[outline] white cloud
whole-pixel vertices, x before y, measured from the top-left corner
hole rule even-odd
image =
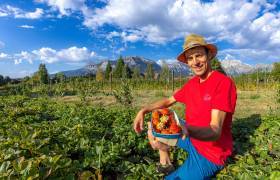
[[[49,6],[51,6],[54,10],[58,10],[59,11],[61,15],[70,15],[72,12],[80,10],[81,11],[87,11],[87,7],[85,5],[85,0],[35,0],[36,2],[41,3],[45,3]]]
[[[51,48],[45,47],[42,48],[38,50],[33,50],[32,53],[36,55],[37,58],[38,56],[38,59],[44,62],[51,63],[59,61],[58,57],[57,56],[57,51]]]
[[[42,17],[43,13],[43,9],[39,8],[35,8],[37,9],[33,12],[28,12],[24,14],[18,16],[18,18],[22,18],[33,19],[37,19]],[[16,17],[17,19],[17,16]]]
[[[140,40],[141,37],[136,34],[130,34],[124,37],[125,42],[126,41],[135,42],[139,40]]]
[[[12,59],[14,59],[14,63],[17,64],[23,63],[21,62],[24,61],[24,60],[30,63],[31,64],[33,64],[33,62],[36,58],[37,57],[33,54],[26,51],[21,51],[21,53],[15,54]]]
[[[262,50],[243,48],[245,49],[224,49],[226,50],[219,51],[218,56],[221,60],[235,60],[237,59],[250,64],[262,63],[266,64],[270,64],[274,62],[279,62],[280,60],[280,52],[278,51],[273,51],[262,49]]]
[[[244,1],[222,0],[218,0],[208,3],[203,3],[198,0],[178,0],[174,1],[164,0],[143,0],[139,1],[131,0],[109,0],[105,7],[95,9],[89,13],[84,14],[84,25],[95,31],[107,24],[115,26],[121,29],[118,35],[125,41],[135,42],[141,40],[153,43],[165,43],[179,38],[183,38],[187,33],[196,33],[201,34],[212,40],[217,41],[225,40],[237,47],[243,47],[259,48],[264,46],[263,39],[269,39],[268,47],[270,43],[280,47],[278,41],[280,25],[279,14],[274,11],[276,7],[275,2],[269,3],[263,0],[250,2]],[[265,29],[253,28],[259,20],[262,22]],[[252,43],[252,38],[255,41]],[[254,35],[258,33],[257,37]]]
[[[8,57],[8,55],[4,53],[0,53],[0,59],[3,59]]]
[[[20,57],[18,62],[22,62],[22,60],[26,60],[30,63],[31,63],[35,60],[39,60],[45,63],[53,63],[61,61],[68,62],[79,62],[88,60],[96,56],[95,52],[91,51],[90,51],[85,47],[79,48],[75,46],[66,49],[58,50],[57,50],[47,47],[40,48],[39,50],[34,50],[31,52],[23,52],[18,56]]]
[[[261,62],[265,59],[268,63],[271,62],[279,61],[280,37],[280,12],[276,9],[280,5],[278,1],[255,0],[251,1],[215,0],[212,2],[204,3],[198,0],[178,0],[174,1],[164,0],[138,0],[110,0],[104,7],[98,8],[84,15],[84,25],[96,32],[104,26],[109,25],[116,27],[120,32],[112,31],[107,38],[119,37],[125,42],[135,42],[141,40],[150,43],[162,44],[179,39],[190,33],[195,33],[203,35],[206,39],[216,43],[226,41],[237,50],[229,49],[230,54],[251,62]]]
[[[74,62],[78,62],[80,61],[87,60],[95,56],[95,54],[94,52],[90,52],[86,47],[79,48],[75,47],[69,47],[71,48],[60,50],[57,54],[59,58]]]
[[[1,9],[0,10],[0,17],[3,17],[8,16],[8,13],[7,13]]]
[[[34,29],[34,26],[26,25],[22,25],[17,27],[28,29]]]
[[[117,49],[116,52],[117,54],[121,54],[122,51],[125,51],[125,48],[123,47],[121,47]]]
[[[37,0],[35,2],[44,3],[59,11],[61,15],[70,15],[75,12],[82,12],[84,20],[83,24],[87,27],[95,31],[107,24],[121,29],[117,34],[111,34],[112,38],[114,36],[120,37],[125,42],[135,42],[141,40],[152,43],[162,44],[183,37],[189,33],[196,33],[204,35],[208,39],[216,42],[225,40],[239,48],[249,47],[252,48],[258,48],[263,47],[263,41],[269,39],[269,43],[266,43],[265,48],[270,48],[271,45],[275,45],[280,46],[279,40],[280,28],[279,21],[280,15],[276,13],[277,1],[256,0],[252,1],[216,0],[212,2],[204,3],[198,0],[178,0],[174,1],[166,0],[101,0],[105,5],[100,8],[91,8],[86,5],[86,0]],[[252,43],[252,38],[255,41]],[[258,33],[257,37],[254,35]]]
[[[113,27],[118,30],[109,33],[106,39],[119,38],[124,42],[126,48],[126,42],[132,42],[143,41],[153,45],[156,44],[162,44],[176,40],[181,39],[186,35],[190,33],[195,33],[203,35],[209,40],[214,43],[227,41],[234,49],[230,49],[227,53],[231,55],[252,59],[256,58],[257,61],[261,61],[260,58],[266,58],[270,61],[276,61],[279,56],[278,52],[280,48],[280,20],[279,1],[257,0],[250,1],[248,0],[237,1],[233,0],[215,0],[211,2],[203,2],[199,0],[177,0],[173,1],[167,0],[98,0],[105,5],[97,9],[94,5],[88,6],[87,0],[34,0],[39,3],[44,3],[51,7],[51,11],[58,11],[61,16],[68,16],[78,12],[83,17],[83,25],[92,30],[95,35],[100,31],[104,31],[104,27],[108,25]],[[14,17],[30,18],[42,15],[44,12],[37,9],[33,12],[33,16],[17,8],[10,6],[0,7],[0,16],[14,15]],[[117,53],[123,51],[124,48],[114,47]],[[57,51],[56,54],[50,62],[55,62],[58,58]],[[52,49],[45,49],[46,52],[51,53]],[[66,57],[69,59],[75,60],[75,58]],[[226,53],[225,51],[220,54]]]
[[[19,8],[8,5],[0,7],[0,17],[9,16],[14,16],[16,18],[33,19],[38,19],[42,17],[44,13],[43,9],[39,8],[35,8],[37,9],[33,12],[28,12],[23,10]]]
[[[142,38],[141,32],[137,31],[125,31],[119,32],[113,31],[109,33],[106,38],[109,39],[111,39],[115,37],[119,37],[121,38],[123,42],[135,42],[141,40]]]
[[[17,65],[22,63],[22,59],[15,59],[14,62],[15,65]]]
[[[25,61],[29,63],[29,64],[33,64],[34,61],[38,61],[38,60],[44,63],[54,63],[58,62],[73,63],[78,63],[87,61],[92,59],[93,58],[99,59],[102,56],[99,56],[93,51],[88,50],[86,47],[83,47],[79,48],[75,46],[65,49],[57,50],[47,47],[43,47],[37,50],[34,50],[30,52],[26,51],[22,51],[19,53],[14,54],[10,55],[4,53],[0,53],[0,58],[4,58],[6,59],[13,60],[15,64],[20,64],[24,62]]]

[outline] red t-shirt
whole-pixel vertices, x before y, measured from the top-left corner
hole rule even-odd
[[[218,71],[214,71],[204,82],[200,83],[198,75],[191,79],[178,91],[173,95],[176,100],[177,101],[185,104],[186,108],[185,113],[186,124],[188,125],[204,127],[209,127],[211,119],[211,109],[218,109],[227,112],[227,114],[223,124],[222,132],[220,138],[216,141],[203,141],[190,137],[191,142],[199,153],[212,162],[219,165],[224,165],[227,157],[231,155],[233,148],[233,143],[231,131],[232,117],[235,110],[236,100],[237,97],[235,84],[231,79]]]

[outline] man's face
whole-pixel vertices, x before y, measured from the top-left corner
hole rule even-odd
[[[206,52],[206,50],[204,47],[200,46],[199,47],[195,47],[186,51],[185,54],[185,55],[187,62],[188,65],[194,73],[194,74],[198,76],[202,76],[209,71],[210,67],[210,61],[208,57],[209,57]]]

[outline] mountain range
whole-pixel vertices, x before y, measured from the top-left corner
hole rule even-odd
[[[187,65],[176,60],[161,60],[155,61],[145,58],[137,56],[129,56],[127,57],[123,57],[124,63],[128,65],[130,69],[137,67],[140,69],[140,74],[144,74],[146,70],[148,64],[152,64],[153,69],[155,73],[161,73],[162,67],[166,65],[169,69],[174,71],[175,76],[179,76],[180,74],[183,76],[192,74]],[[239,60],[222,60],[221,65],[228,75],[234,75],[250,73],[258,70],[261,71],[271,71],[273,65],[269,64],[261,64],[251,65],[244,63]],[[96,74],[97,70],[100,67],[104,72],[109,61],[114,69],[117,63],[117,60],[103,60],[99,63],[89,63],[84,67],[79,69],[66,71],[61,72],[67,77],[78,76],[85,76],[89,74]]]
[[[181,73],[182,76],[191,74],[190,73],[190,71],[188,67],[183,63],[176,61],[167,61],[163,60],[155,61],[141,57],[137,56],[130,56],[126,57],[123,57],[124,63],[128,65],[128,66],[131,70],[137,66],[140,70],[140,74],[144,74],[146,70],[148,64],[152,64],[152,65],[154,72],[159,74],[161,72],[163,65],[167,65],[169,69],[174,71],[175,76],[177,76]],[[66,76],[68,77],[75,76],[84,76],[90,74],[96,74],[97,71],[99,67],[103,70],[104,72],[109,61],[113,69],[116,67],[117,61],[118,60],[104,60],[99,63],[90,63],[85,66],[85,67],[79,69],[66,71],[61,72]]]
[[[228,74],[234,76],[234,75],[245,74],[254,72],[259,71],[263,71],[270,72],[272,69],[273,65],[271,64],[261,64],[251,65],[244,63],[239,60],[224,60],[220,62],[223,68],[226,72]]]

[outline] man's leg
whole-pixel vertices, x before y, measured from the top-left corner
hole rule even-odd
[[[161,165],[171,165],[171,159],[170,161],[169,151],[167,150],[168,151],[159,150],[160,162]]]
[[[215,173],[223,168],[224,167],[216,165],[208,160],[198,153],[192,144],[189,137],[184,140],[181,139],[181,137],[178,141],[177,145],[181,148],[188,152],[188,156],[184,163],[175,171],[169,175],[164,178],[167,180],[181,180],[179,179],[186,180],[190,180],[195,179],[193,180],[206,179],[210,179]]]
[[[173,171],[174,171],[174,167],[171,162],[169,154],[169,149],[171,148],[167,145],[157,141],[153,135],[152,132],[151,128],[151,124],[152,123],[148,122],[148,133],[147,131],[149,141],[153,149],[157,149],[159,150],[160,162],[157,166],[157,170],[162,173],[167,174]]]

